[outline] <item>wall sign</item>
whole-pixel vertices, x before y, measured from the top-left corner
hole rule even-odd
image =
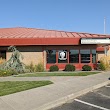
[[[101,38],[96,38],[98,39],[93,38],[89,39],[91,38],[88,39],[84,38],[81,39],[81,44],[110,44],[110,39],[108,38],[103,38],[105,39]]]
[[[65,51],[59,51],[59,59],[62,60],[66,60],[67,58],[67,52]]]

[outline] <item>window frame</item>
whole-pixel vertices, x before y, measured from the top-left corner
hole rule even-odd
[[[53,49],[53,52],[54,51],[55,51],[55,55],[54,53],[55,57],[55,62],[48,62],[48,55],[47,51],[50,50],[52,50],[52,49],[47,49],[49,50],[46,50],[46,63],[49,64],[55,64],[57,62],[56,58],[57,54],[57,50]]]
[[[91,63],[91,49],[80,49],[80,62],[85,64],[87,63],[87,64]],[[81,53],[81,50],[85,50],[85,51],[89,50],[89,53],[87,54],[88,53],[84,54],[86,53]],[[86,58],[86,60],[84,60],[85,62],[83,62],[82,62],[82,58],[85,58]],[[82,57],[82,55],[89,55],[89,57],[87,56],[84,56]],[[90,59],[88,60],[87,60],[87,57],[89,58]],[[85,61],[89,61],[90,62],[87,62]]]
[[[97,55],[96,49],[91,49],[92,59],[91,63],[92,62],[94,65],[96,62],[97,57],[96,59]],[[95,55],[95,62],[93,62],[93,55]],[[95,50],[95,53],[92,51]]]
[[[74,63],[75,64],[79,63],[79,53],[80,55],[79,51],[80,53],[79,49],[70,49],[69,52],[69,63]],[[78,55],[78,62],[70,62],[70,51],[73,51],[71,50],[75,51],[74,50],[79,52],[77,53]],[[77,54],[73,54],[71,55],[75,55]]]

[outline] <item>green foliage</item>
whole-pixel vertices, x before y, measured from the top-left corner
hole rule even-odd
[[[0,96],[2,96],[14,93],[27,90],[34,88],[35,88],[48,85],[51,84],[53,84],[53,82],[49,81],[6,81],[4,82],[0,82]]]
[[[42,63],[38,63],[37,65],[33,65],[32,61],[31,64],[26,66],[27,72],[43,72],[44,71],[44,67]]]
[[[54,76],[85,76],[95,74],[101,73],[99,72],[92,72],[88,71],[84,72],[77,72],[73,71],[75,72],[52,72],[54,73],[48,72],[44,73],[44,72],[35,73],[25,74],[21,74],[17,76],[14,77],[41,77]]]
[[[104,56],[100,58],[100,64],[98,65],[99,67],[98,66],[99,70],[109,70],[110,68],[110,63],[109,65],[110,57],[110,56]]]
[[[19,60],[22,59],[23,59],[23,57],[21,53],[13,46],[11,46],[7,49],[12,51],[12,54],[9,60],[4,62],[5,63],[0,64],[0,69],[3,70],[15,70],[19,73],[21,73],[25,71],[25,65]]]
[[[74,65],[68,64],[65,66],[65,71],[75,71],[75,69],[76,69]]]
[[[105,65],[101,60],[99,65],[98,63],[98,69],[103,71],[106,70],[106,66]]]
[[[52,72],[53,71],[58,71],[59,69],[57,65],[53,65],[49,67],[51,68],[48,70]]]
[[[39,64],[35,65],[35,72],[43,72],[44,71],[44,67],[42,63],[37,63]]]
[[[35,68],[32,62],[31,61],[30,65],[26,65],[26,69],[27,71],[25,72],[34,72]]]
[[[83,71],[91,71],[92,70],[91,66],[87,65],[84,65],[82,68]]]
[[[18,73],[14,70],[10,70],[12,69],[8,70],[0,70],[0,77],[10,76],[13,75],[17,75]]]

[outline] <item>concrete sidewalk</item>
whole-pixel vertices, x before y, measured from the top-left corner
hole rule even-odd
[[[7,81],[39,81],[43,80],[41,81],[49,80],[53,82],[53,83],[57,83],[70,80],[71,79],[76,79],[84,76],[53,76],[39,77],[16,77],[10,76],[8,77],[0,77],[0,82]]]
[[[0,97],[0,110],[46,110],[64,103],[71,99],[76,98],[76,97],[100,87],[105,85],[109,83],[110,83],[110,80],[107,79],[110,77],[110,72],[106,72],[104,73],[100,73],[98,74],[81,77],[75,78],[71,78],[67,80],[63,81],[59,81],[59,82],[54,84],[29,90],[28,90],[21,92],[5,96]]]

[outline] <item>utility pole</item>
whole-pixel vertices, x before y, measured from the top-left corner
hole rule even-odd
[[[104,17],[104,34],[106,34],[106,17]],[[104,49],[105,56],[107,56],[107,46],[105,44]]]
[[[106,18],[104,16],[104,35],[106,32]]]

